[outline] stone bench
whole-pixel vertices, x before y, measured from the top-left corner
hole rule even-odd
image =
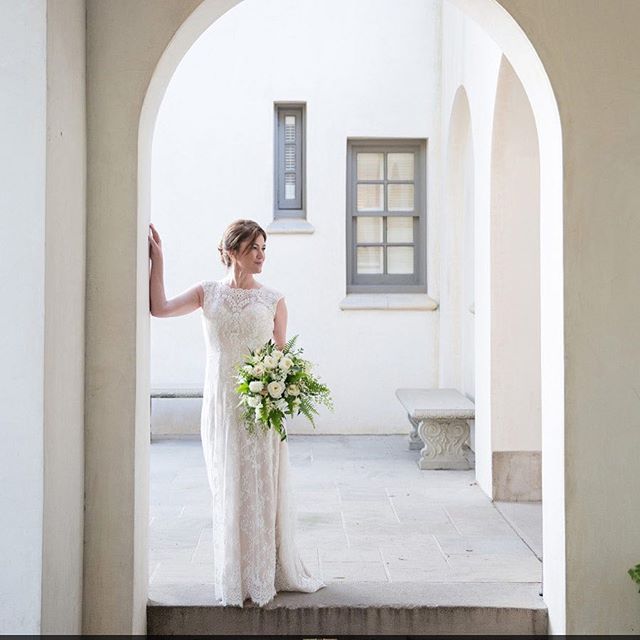
[[[470,451],[466,445],[470,431],[468,420],[474,420],[475,414],[474,403],[456,389],[414,389],[405,388],[396,390],[396,396],[406,410],[412,429],[409,438],[409,449],[421,449],[421,456],[418,462],[419,469],[468,469],[472,468],[467,455]]]
[[[150,390],[150,398],[203,398],[203,391],[202,387],[157,387]]]

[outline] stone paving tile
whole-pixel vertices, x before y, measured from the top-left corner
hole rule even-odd
[[[374,562],[364,562],[360,561],[344,562],[321,562],[321,567],[323,579],[328,582],[368,582],[372,581],[383,582],[389,582],[388,576],[381,560]]]
[[[328,548],[319,550],[320,562],[380,562],[382,558],[379,550],[376,546],[370,545],[364,546],[348,546]]]
[[[151,578],[151,583],[185,583],[214,584],[214,566],[213,562],[207,563],[200,563],[182,562],[177,561],[163,561],[159,563]]]
[[[513,533],[513,529],[492,504],[484,506],[478,506],[460,505],[452,504],[444,507],[461,535],[482,535],[489,536],[510,535]]]
[[[532,551],[515,532],[510,536],[487,537],[483,536],[448,536],[436,535],[435,537],[443,551],[447,555],[467,555],[471,554],[498,555],[504,554],[530,556]]]
[[[452,580],[458,581],[481,582],[499,581],[504,582],[542,582],[542,563],[533,555],[527,556],[508,554],[471,554],[467,555],[459,554],[451,554],[447,560],[453,571]]]
[[[496,502],[495,506],[510,523],[518,533],[534,552],[538,558],[542,558],[542,506],[541,502],[522,502],[518,503]]]
[[[293,492],[297,515],[297,543],[304,563],[310,570],[321,572],[327,582],[541,582],[541,564],[522,539],[524,533],[534,537],[541,524],[540,504],[526,504],[519,521],[508,522],[476,484],[473,471],[422,471],[417,468],[418,451],[408,451],[406,436],[293,436],[289,440]],[[213,584],[212,503],[199,440],[160,440],[151,445],[151,470],[149,575],[152,584]]]

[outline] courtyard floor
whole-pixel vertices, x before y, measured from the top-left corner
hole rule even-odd
[[[405,435],[364,436],[289,435],[289,453],[297,512],[298,545],[306,565],[320,574],[328,585],[339,583],[518,583],[528,583],[530,588],[541,584],[541,503],[492,503],[475,483],[473,471],[429,471],[417,469],[418,450],[409,451]],[[170,589],[174,597],[196,585],[213,585],[211,498],[199,439],[162,439],[151,444],[151,478],[149,572],[151,600]]]

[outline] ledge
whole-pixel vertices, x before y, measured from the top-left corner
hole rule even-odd
[[[315,228],[307,220],[298,218],[281,218],[272,221],[265,229],[266,232],[272,234],[294,234],[298,233],[303,234],[310,234],[314,232]]]
[[[438,302],[426,294],[398,293],[389,293],[361,294],[351,293],[341,300],[339,305],[341,310],[409,310],[432,311],[438,309]]]

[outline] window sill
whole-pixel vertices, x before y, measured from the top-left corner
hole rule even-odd
[[[298,218],[280,218],[272,221],[265,229],[265,231],[270,234],[297,234],[295,233],[310,234],[316,230],[307,220]]]
[[[406,310],[435,311],[438,307],[438,302],[426,294],[414,293],[387,293],[365,294],[351,293],[341,300],[339,305],[341,310]]]

